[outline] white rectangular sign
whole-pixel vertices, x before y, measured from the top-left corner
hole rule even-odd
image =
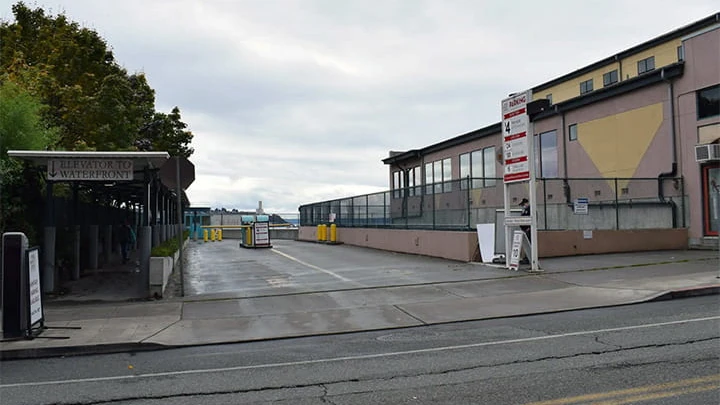
[[[29,285],[30,313],[30,324],[33,325],[41,320],[43,315],[41,297],[42,295],[41,290],[39,264],[39,249],[28,250]]]
[[[510,259],[509,262],[509,268],[513,270],[518,270],[519,266],[520,257],[522,250],[522,245],[524,233],[521,231],[515,231],[513,234],[513,239]]]
[[[588,213],[588,205],[589,203],[588,198],[577,198],[574,203],[574,214],[579,215],[587,215]]]
[[[269,223],[265,222],[258,222],[254,224],[254,241],[255,245],[267,245],[270,243],[269,236]]]
[[[528,216],[517,216],[515,217],[506,217],[505,220],[505,225],[508,226],[530,226],[531,224],[531,218]]]
[[[530,142],[528,137],[529,119],[526,108],[529,101],[530,103],[530,90],[522,93],[512,96],[502,101],[502,123],[503,145],[504,167],[504,183],[511,183],[530,179],[530,169],[528,157]]]
[[[47,180],[56,181],[130,181],[134,179],[134,165],[132,160],[128,159],[49,159],[47,166]]]

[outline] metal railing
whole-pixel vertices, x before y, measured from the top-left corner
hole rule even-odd
[[[504,206],[503,181],[497,178],[468,178],[459,180],[430,184],[307,204],[300,207],[300,225],[313,226],[332,222],[341,227],[373,227],[408,229],[451,230],[474,230],[477,223],[495,223],[498,213]],[[538,226],[540,230],[680,228],[686,225],[686,197],[682,178],[540,178],[536,182]],[[511,205],[516,207],[522,199],[528,196],[528,183],[514,183],[509,186]],[[587,214],[581,215],[574,211],[574,202],[579,198],[586,198],[588,202]]]

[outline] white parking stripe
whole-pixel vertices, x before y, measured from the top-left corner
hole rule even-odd
[[[278,249],[271,249],[271,251],[284,257],[295,262],[310,268],[327,274],[346,282],[354,282],[354,281],[343,276],[337,274],[333,272],[305,262],[290,255],[277,250]]]
[[[473,348],[548,340],[576,336],[591,335],[601,333],[617,332],[690,323],[720,320],[720,316],[707,317],[657,323],[628,326],[612,328],[573,332],[551,335],[459,345],[394,352],[360,355],[300,361],[241,366],[223,368],[188,370],[120,376],[103,377],[63,380],[6,384],[0,384],[0,388],[8,388],[70,384],[141,379],[185,375],[219,373],[296,366],[301,366],[326,363],[363,360],[399,356],[467,349]]]

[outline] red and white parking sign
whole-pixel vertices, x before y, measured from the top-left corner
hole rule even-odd
[[[526,108],[527,104],[530,100],[530,91],[514,95],[502,101],[502,130],[503,140],[504,174],[503,178],[505,183],[509,183],[530,180],[529,143],[530,140],[528,135],[529,121]]]

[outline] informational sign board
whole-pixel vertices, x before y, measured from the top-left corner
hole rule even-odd
[[[476,224],[478,238],[478,242],[481,256],[482,263],[492,263],[493,258],[495,251],[495,223],[490,223],[488,224]]]
[[[132,160],[128,159],[49,159],[47,165],[47,179],[53,181],[130,181],[134,179],[134,165]]]
[[[530,100],[530,92],[526,91],[512,96],[502,101],[502,131],[503,137],[504,183],[512,183],[522,181],[526,181],[530,179],[530,168],[529,155],[530,139],[528,135],[529,123],[529,118],[527,114],[527,104]]]
[[[519,266],[520,256],[522,252],[522,246],[524,234],[522,231],[515,231],[513,234],[513,239],[510,258],[509,263],[509,268],[513,270],[518,270]]]
[[[43,319],[42,301],[42,296],[40,280],[40,272],[39,249],[37,247],[27,250],[27,259],[29,274],[29,282],[28,286],[29,290],[30,322],[30,327]]]
[[[267,245],[270,243],[269,234],[269,222],[256,222],[253,227],[254,229],[254,245]]]
[[[574,203],[574,214],[579,215],[587,215],[588,213],[588,202],[589,204],[588,198],[577,198]]]
[[[508,226],[530,226],[531,224],[531,218],[528,216],[517,216],[511,217],[513,216],[509,217],[505,217],[505,225]]]

